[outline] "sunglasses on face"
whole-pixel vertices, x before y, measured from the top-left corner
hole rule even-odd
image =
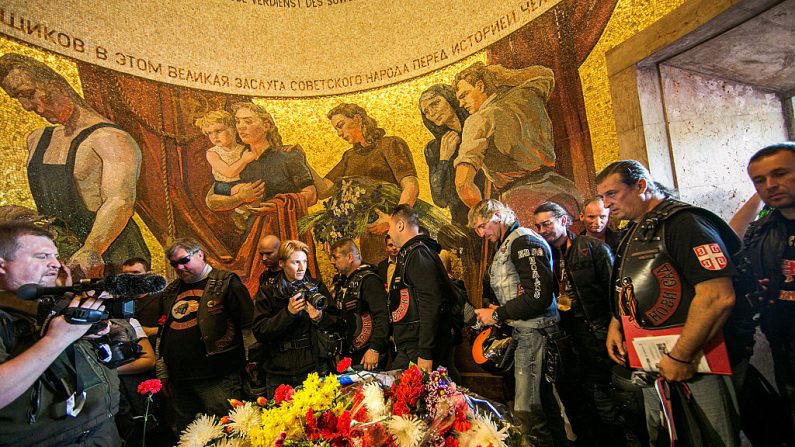
[[[185,256],[175,260],[169,260],[170,265],[175,268],[180,265],[185,265],[190,262],[192,256],[196,254],[196,252],[189,252],[189,253],[185,255]]]

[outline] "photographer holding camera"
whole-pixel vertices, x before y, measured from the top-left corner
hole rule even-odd
[[[267,374],[266,379],[267,395],[272,396],[279,384],[300,385],[310,372],[317,372],[322,376],[330,371],[332,359],[335,354],[333,345],[335,337],[341,343],[341,339],[335,332],[339,319],[333,303],[327,308],[331,301],[329,292],[323,283],[306,276],[308,246],[301,241],[289,240],[282,243],[278,252],[278,260],[281,271],[273,284],[269,284],[262,288],[262,294],[255,304],[253,332],[258,341],[265,347],[262,359],[257,360]]]
[[[49,232],[31,223],[0,223],[0,446],[13,445],[72,445],[120,446],[121,442],[113,418],[118,408],[118,378],[116,372],[108,368],[99,361],[95,346],[83,338],[93,325],[87,324],[71,324],[62,316],[53,317],[44,328],[40,327],[38,316],[38,301],[17,299],[15,292],[23,285],[33,283],[43,287],[54,287],[60,275],[66,275],[67,286],[71,281],[67,271],[58,260],[58,251]],[[75,297],[68,306],[95,310],[103,308],[102,299]]]

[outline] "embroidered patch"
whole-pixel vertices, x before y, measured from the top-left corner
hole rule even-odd
[[[391,312],[392,323],[398,322],[404,318],[408,312],[410,300],[409,292],[407,288],[405,288],[400,290],[400,298],[398,308]]]
[[[372,334],[373,329],[373,325],[372,318],[370,313],[363,313],[361,316],[361,329],[359,334],[355,336],[354,340],[352,342],[353,347],[358,350],[362,348],[369,340]]]
[[[789,283],[793,282],[795,275],[795,261],[786,259],[782,259],[781,269],[782,273],[785,277],[785,283]]]
[[[681,280],[678,274],[671,264],[667,262],[651,270],[657,281],[659,292],[656,300],[652,307],[645,312],[645,316],[652,325],[658,326],[666,322],[676,311],[679,307],[682,297],[681,284]]]
[[[694,247],[693,249],[702,267],[708,270],[722,270],[727,264],[727,258],[723,253],[719,245],[714,243],[712,244],[707,244]]]

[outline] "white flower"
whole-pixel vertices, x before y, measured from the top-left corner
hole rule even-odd
[[[392,418],[385,424],[398,447],[417,447],[422,439],[424,435],[426,428],[424,423],[414,415],[407,415]]]
[[[483,416],[477,415],[470,429],[463,434],[459,436],[460,447],[469,447],[486,446],[491,444],[495,447],[508,447],[504,441],[508,438],[508,427],[506,426],[499,430],[496,424],[489,415]]]
[[[370,419],[375,420],[387,415],[388,411],[389,411],[385,404],[385,401],[383,393],[379,384],[375,382],[372,382],[365,384],[362,390],[363,394],[363,401],[367,409]]]
[[[178,447],[204,447],[209,443],[215,439],[223,436],[222,427],[215,416],[201,415],[188,426],[181,434]]]
[[[260,424],[261,409],[250,402],[248,402],[243,405],[234,408],[229,414],[230,421],[229,425],[234,435],[246,438],[252,430],[259,428]]]

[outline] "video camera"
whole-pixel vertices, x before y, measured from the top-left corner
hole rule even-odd
[[[37,320],[42,327],[51,318],[58,315],[63,315],[70,324],[92,324],[112,318],[128,319],[134,316],[134,298],[140,295],[156,293],[164,289],[167,281],[161,276],[149,273],[142,274],[124,273],[116,275],[111,275],[101,279],[85,279],[72,286],[62,287],[43,287],[36,284],[26,284],[19,287],[16,293],[17,297],[24,300],[38,299],[38,311]],[[102,292],[106,292],[112,296],[105,299],[104,310],[99,310],[68,306],[75,295],[85,294],[90,292],[97,298]]]
[[[291,285],[292,294],[300,293],[303,298],[315,308],[320,311],[324,310],[327,306],[327,297],[320,293],[318,286],[308,281],[304,281]]]

